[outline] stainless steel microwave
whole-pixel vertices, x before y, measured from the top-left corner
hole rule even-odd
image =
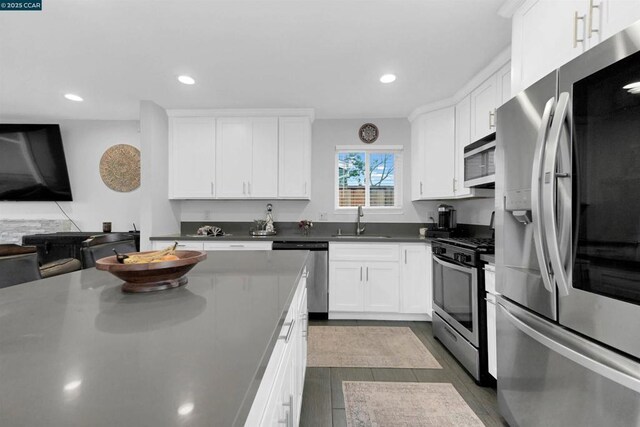
[[[464,187],[495,188],[495,149],[496,147],[495,134],[492,134],[490,139],[478,141],[469,145],[464,148]]]

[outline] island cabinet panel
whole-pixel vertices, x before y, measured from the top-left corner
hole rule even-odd
[[[281,425],[294,426],[299,424],[306,365],[308,316],[307,310],[306,283],[308,272],[305,267],[286,315],[275,346],[267,365],[254,401],[244,425],[248,427],[262,426],[266,427]]]
[[[215,177],[213,165],[215,164],[215,148],[216,126],[215,119],[207,117],[181,117],[169,119],[169,199],[209,199],[215,197]]]
[[[279,117],[279,132],[278,197],[290,199],[310,199],[311,183],[311,123],[308,117]]]

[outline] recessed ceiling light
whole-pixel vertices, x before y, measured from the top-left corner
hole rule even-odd
[[[188,402],[182,405],[178,408],[178,412],[179,414],[184,416],[189,414],[193,411],[194,407],[194,404],[190,402]]]
[[[380,82],[385,83],[390,83],[395,81],[396,80],[396,76],[393,74],[385,74],[380,77]]]
[[[180,75],[182,76],[178,76],[178,80],[182,83],[187,85],[191,85],[195,84],[195,80],[191,77],[186,75]]]
[[[79,102],[83,101],[83,98],[75,94],[67,93],[69,94],[65,94],[64,97],[69,100]]]

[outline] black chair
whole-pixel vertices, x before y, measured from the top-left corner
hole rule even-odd
[[[136,252],[135,239],[133,235],[122,233],[111,233],[107,234],[94,236],[82,242],[81,254],[82,268],[84,269],[94,267],[96,260],[106,257],[114,255],[113,248],[119,253],[125,253]]]
[[[81,265],[79,260],[72,258],[68,258],[51,262],[40,266],[38,260],[38,254],[35,246],[22,246],[14,244],[0,244],[0,288],[2,288],[70,272],[75,271],[80,269]]]

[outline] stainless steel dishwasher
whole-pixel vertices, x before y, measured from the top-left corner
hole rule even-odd
[[[328,319],[328,250],[329,246],[328,242],[308,241],[273,241],[272,250],[307,250],[311,252],[312,258],[308,265],[309,273],[307,281],[307,301],[309,317],[317,319]]]

